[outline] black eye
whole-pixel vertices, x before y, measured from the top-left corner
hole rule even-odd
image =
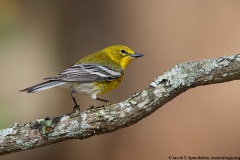
[[[121,53],[127,53],[125,49],[121,49]]]

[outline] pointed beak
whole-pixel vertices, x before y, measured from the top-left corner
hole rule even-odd
[[[135,54],[131,54],[131,58],[132,57],[136,58],[144,56],[143,54],[137,53],[133,53]]]

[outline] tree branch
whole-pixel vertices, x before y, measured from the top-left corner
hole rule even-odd
[[[0,155],[36,148],[55,143],[69,139],[84,139],[96,135],[112,132],[118,129],[129,126],[139,121],[150,114],[177,96],[187,90],[198,86],[225,82],[240,79],[240,55],[234,55],[232,56],[226,56],[213,59],[205,59],[201,61],[193,62],[188,62],[180,64],[169,70],[158,77],[144,90],[134,94],[128,99],[122,102],[108,106],[98,108],[88,109],[79,114],[79,111],[57,117],[51,118],[39,119],[35,122],[31,122],[23,125],[16,124],[12,127],[0,130]]]

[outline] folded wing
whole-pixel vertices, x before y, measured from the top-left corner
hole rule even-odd
[[[121,71],[116,71],[108,67],[100,65],[94,64],[77,64],[68,68],[56,76],[52,77],[45,78],[45,80],[53,80],[69,82],[96,82],[107,81],[111,81],[118,78],[122,76],[123,72],[123,70]]]

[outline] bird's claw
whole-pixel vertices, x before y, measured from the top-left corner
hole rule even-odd
[[[73,109],[73,112],[80,112],[80,106],[79,105],[75,105]]]
[[[77,117],[80,113],[80,109],[79,105],[75,105],[73,109],[73,112],[69,115],[72,115],[69,117]]]
[[[95,108],[94,105],[90,105],[87,109],[88,110],[94,109]]]
[[[110,106],[112,103],[108,101],[106,104],[106,106]]]

